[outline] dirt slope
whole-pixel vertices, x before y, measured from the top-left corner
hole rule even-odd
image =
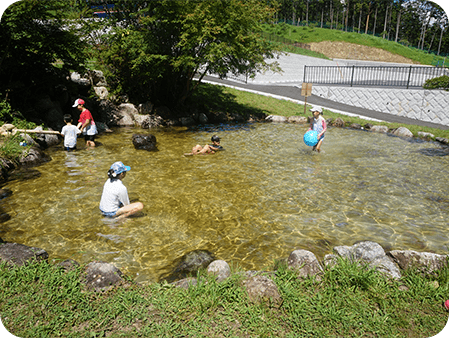
[[[420,64],[417,62],[409,59],[386,51],[381,49],[361,45],[338,41],[325,41],[321,42],[309,43],[311,50],[321,53],[330,58],[348,59],[355,60],[379,61],[386,62],[402,63],[415,64]]]

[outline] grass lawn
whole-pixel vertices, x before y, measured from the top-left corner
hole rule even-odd
[[[274,307],[265,302],[251,302],[242,284],[243,275],[234,266],[232,276],[220,284],[203,272],[198,273],[198,285],[187,289],[177,288],[170,284],[156,283],[146,286],[130,284],[102,292],[86,291],[80,280],[82,276],[82,267],[68,272],[46,262],[34,263],[24,267],[10,267],[0,263],[0,315],[5,326],[12,334],[23,337],[244,337],[430,337],[440,332],[448,322],[448,312],[442,306],[449,293],[449,275],[447,267],[432,276],[424,276],[413,270],[404,272],[401,280],[391,280],[370,269],[342,259],[339,264],[331,268],[326,268],[321,280],[298,278],[295,272],[280,264],[272,277],[283,300],[282,305]]]

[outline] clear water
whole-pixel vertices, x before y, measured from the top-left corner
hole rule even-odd
[[[301,141],[307,127],[303,125],[269,123],[213,126],[192,130],[186,128],[152,131],[158,142],[158,152],[150,152],[134,149],[131,138],[134,133],[149,133],[148,130],[122,128],[98,137],[99,146],[93,150],[82,149],[73,153],[67,153],[56,147],[47,151],[53,160],[27,172],[14,174],[4,187],[13,191],[13,195],[0,201],[0,208],[11,215],[11,219],[0,225],[0,237],[5,240],[45,249],[51,258],[64,259],[70,258],[82,263],[97,260],[110,262],[140,283],[154,282],[172,270],[176,259],[193,250],[209,250],[219,259],[235,263],[246,269],[262,270],[270,268],[276,259],[285,258],[295,249],[311,250],[320,259],[338,245],[351,245],[360,240],[374,240],[387,249],[409,249],[447,254],[448,248],[449,202],[449,154],[441,145],[430,142],[408,141],[383,134],[334,128],[328,130],[322,148],[325,153],[315,154]],[[97,209],[109,166],[116,161],[121,161],[132,168],[124,180],[132,201],[139,200],[145,205],[144,215],[119,221],[104,218]],[[212,155],[182,157],[196,144],[207,144],[213,134],[220,135],[225,151]],[[83,148],[84,141],[79,139],[79,148]]]

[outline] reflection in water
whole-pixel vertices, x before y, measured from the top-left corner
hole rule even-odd
[[[382,134],[332,128],[328,130],[321,154],[314,153],[301,140],[308,126],[285,124],[244,124],[214,126],[192,129],[180,128],[152,131],[158,142],[158,152],[136,151],[131,141],[132,133],[148,133],[148,130],[122,128],[99,137],[102,145],[94,149],[66,153],[58,148],[48,151],[54,160],[33,169],[38,175],[10,180],[5,187],[13,192],[12,196],[0,201],[0,208],[12,217],[0,225],[0,237],[5,240],[42,248],[49,252],[50,257],[63,259],[71,258],[83,264],[94,259],[111,262],[139,282],[152,282],[172,270],[175,260],[193,250],[209,250],[217,258],[237,263],[244,269],[268,269],[276,259],[287,257],[293,249],[308,249],[321,258],[337,245],[350,245],[359,240],[374,240],[387,249],[410,249],[447,253],[447,232],[449,208],[449,187],[446,183],[449,171],[449,156],[427,156],[447,151],[439,145],[429,142],[409,142]],[[144,216],[120,220],[111,220],[102,216],[98,207],[107,171],[114,161],[121,161],[132,168],[124,180],[131,200],[144,202]],[[225,151],[212,155],[182,157],[193,145],[208,143],[212,134],[219,134]]]

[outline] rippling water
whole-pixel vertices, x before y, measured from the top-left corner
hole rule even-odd
[[[134,133],[148,133],[148,130],[122,128],[98,137],[99,146],[91,150],[84,149],[68,154],[58,147],[47,151],[53,160],[26,173],[19,172],[3,187],[13,190],[13,195],[0,201],[0,207],[11,215],[11,220],[0,224],[0,237],[5,240],[45,249],[51,258],[70,259],[83,263],[96,259],[110,262],[139,282],[154,282],[172,270],[174,261],[188,252],[198,249],[209,250],[219,259],[239,264],[242,268],[262,270],[271,266],[275,259],[287,257],[293,249],[308,249],[321,258],[338,245],[350,245],[359,240],[374,240],[387,249],[410,249],[448,254],[449,198],[449,153],[441,145],[430,142],[408,141],[383,134],[334,128],[329,129],[322,147],[325,153],[315,154],[303,143],[302,136],[308,127],[302,125],[270,123],[214,126],[196,129],[176,128],[151,132],[158,140],[158,152],[136,151],[130,139]],[[99,212],[98,205],[109,166],[116,161],[121,161],[132,168],[124,180],[131,199],[145,203],[144,215],[121,221],[106,219]],[[207,144],[213,134],[219,134],[225,151],[213,155],[182,157],[196,144]],[[83,148],[84,141],[79,139],[79,148]]]

